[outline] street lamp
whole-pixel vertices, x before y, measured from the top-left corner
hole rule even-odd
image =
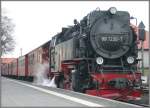
[[[144,60],[143,62],[144,58],[144,54],[143,56],[144,51],[143,47],[143,43],[145,40],[145,26],[142,21],[141,21],[139,25],[138,26],[138,30],[139,40],[141,40],[141,47],[142,61],[142,75],[144,75]]]

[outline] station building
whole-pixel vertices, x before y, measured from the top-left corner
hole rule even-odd
[[[149,67],[149,33],[147,30],[145,33],[145,42],[144,40],[143,45],[144,53],[143,51],[144,63],[144,67],[147,68]],[[138,46],[138,58],[142,58],[142,54],[141,45],[141,41],[140,44]],[[142,64],[140,61],[140,66],[141,68],[141,64]]]

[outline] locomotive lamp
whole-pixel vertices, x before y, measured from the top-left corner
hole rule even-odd
[[[84,34],[83,32],[82,37],[86,37],[87,36],[85,32]]]
[[[97,57],[99,58],[96,58],[96,63],[100,65],[102,65],[104,61],[105,60],[101,57]]]
[[[109,10],[111,14],[114,14],[112,15],[116,14],[117,10],[115,7],[111,7]]]
[[[134,57],[130,56],[128,58],[127,56],[127,61],[129,64],[133,64],[135,60]]]
[[[137,25],[137,18],[132,16],[131,15],[130,19],[135,19],[136,21],[136,27]]]

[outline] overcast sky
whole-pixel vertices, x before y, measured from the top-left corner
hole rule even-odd
[[[129,15],[136,17],[138,21],[138,25],[141,20],[142,20],[146,26],[146,30],[149,30],[149,3],[146,1],[123,1],[105,1],[107,2],[101,1],[90,1],[92,2],[86,1],[69,1],[71,2],[65,1],[55,1],[57,2],[51,1],[19,1],[11,1],[13,2],[7,1],[2,1],[2,14],[6,15],[11,18],[14,24],[16,25],[14,33],[15,37],[16,45],[14,52],[4,57],[16,57],[20,56],[20,48],[24,49],[23,50],[23,55],[51,39],[51,37],[61,31],[61,28],[70,25],[72,25],[75,18],[79,21],[91,11],[92,11],[98,7],[102,10],[107,10],[111,7],[116,7],[117,9],[118,10],[127,11],[131,14]],[[131,20],[133,21],[131,22],[135,24],[135,20]]]

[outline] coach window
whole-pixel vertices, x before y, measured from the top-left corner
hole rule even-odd
[[[32,63],[32,57],[30,55],[30,66]]]
[[[29,62],[31,66],[31,54],[29,57]]]
[[[34,63],[34,54],[33,52],[32,64]]]
[[[21,60],[21,66],[23,66],[23,60]]]

